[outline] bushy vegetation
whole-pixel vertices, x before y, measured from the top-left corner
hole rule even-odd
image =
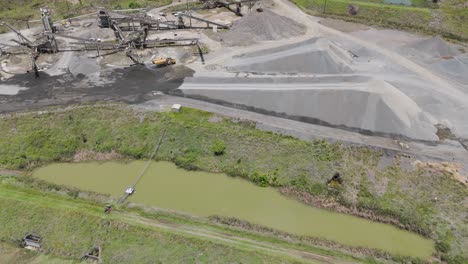
[[[137,2],[130,2],[128,5],[129,8],[131,9],[135,9],[143,7],[140,5],[142,4],[140,4]]]
[[[225,152],[225,148],[226,150],[225,144],[221,141],[217,140],[219,141],[215,141],[215,144],[214,144],[212,149],[214,153],[214,155],[219,156],[223,155]]]
[[[462,247],[467,238],[463,215],[460,209],[460,203],[468,194],[468,190],[444,173],[425,169],[405,170],[399,165],[403,158],[397,156],[387,167],[378,167],[383,152],[368,148],[331,143],[321,140],[306,142],[294,138],[255,129],[255,124],[246,121],[236,122],[226,119],[219,122],[209,122],[212,114],[184,107],[179,113],[171,112],[160,113],[135,111],[125,106],[110,106],[78,106],[72,110],[64,111],[5,115],[0,119],[0,167],[11,169],[31,169],[46,163],[61,160],[70,160],[77,151],[84,150],[99,152],[115,151],[130,158],[148,158],[164,127],[167,133],[156,159],[172,161],[184,168],[226,173],[232,176],[242,177],[261,186],[272,186],[296,188],[317,197],[325,197],[350,208],[364,209],[396,219],[404,226],[439,241],[438,251],[445,258],[467,257]],[[336,172],[340,172],[344,182],[340,188],[329,188],[326,183]],[[213,146],[222,144],[225,148],[224,155],[215,156]]]

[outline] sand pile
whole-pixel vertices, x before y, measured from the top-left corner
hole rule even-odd
[[[222,33],[217,36],[217,39],[227,45],[236,46],[249,45],[260,41],[275,40],[297,36],[305,34],[306,30],[304,26],[296,22],[291,19],[277,14],[269,10],[264,10],[264,12],[253,12],[245,17],[235,22],[229,31]]]
[[[352,60],[351,55],[335,44],[325,39],[320,38],[281,47],[243,55],[234,59],[232,63],[227,66],[228,70],[236,72],[240,71],[245,72],[280,73],[298,73],[321,74],[333,74],[348,73],[352,72],[349,64]]]
[[[194,83],[189,80],[183,84],[180,88],[185,95],[207,98],[211,100],[225,102],[239,107],[252,108],[287,117],[294,118],[313,123],[347,128],[360,131],[370,131],[388,135],[402,135],[413,139],[430,140],[438,140],[436,134],[435,121],[432,117],[421,110],[418,105],[407,96],[391,85],[382,81],[370,81],[366,82],[325,84],[317,83],[280,83],[273,80],[269,83],[238,83],[235,78],[227,79],[222,82],[210,83]]]
[[[438,36],[432,38],[423,40],[407,45],[406,47],[425,53],[433,57],[446,57],[455,56],[461,54],[462,52],[458,50],[455,46],[448,43]]]

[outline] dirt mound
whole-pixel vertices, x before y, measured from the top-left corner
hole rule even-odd
[[[468,177],[466,177],[460,174],[460,170],[462,169],[463,165],[454,163],[446,162],[423,162],[418,160],[414,162],[414,165],[419,168],[424,168],[429,170],[429,171],[442,173],[446,173],[461,183],[466,187],[468,187]]]
[[[240,46],[252,44],[260,41],[275,40],[297,36],[305,34],[306,30],[304,25],[298,23],[289,18],[277,14],[269,10],[264,10],[264,12],[253,12],[249,15],[235,22],[229,31],[222,33],[217,36],[217,39],[227,45],[232,46]]]
[[[448,43],[438,36],[428,39],[418,41],[407,46],[409,48],[411,48],[435,57],[446,57],[455,56],[461,54],[462,52],[458,50],[455,46]]]

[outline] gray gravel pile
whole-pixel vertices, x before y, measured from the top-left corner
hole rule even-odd
[[[347,64],[351,60],[350,55],[333,43],[324,39],[313,39],[304,42],[261,51],[243,55],[236,58],[226,67],[231,71],[271,73],[296,73],[319,74],[330,74],[351,73],[352,69]]]
[[[264,10],[264,12],[253,12],[249,15],[235,22],[229,31],[219,34],[217,38],[225,44],[231,46],[239,46],[252,44],[261,41],[275,40],[297,36],[305,34],[306,30],[304,25],[298,23],[289,18],[277,14],[269,10]]]
[[[459,81],[461,83],[468,86],[468,54],[464,54],[457,56],[450,59],[441,59],[429,65],[431,69],[435,71],[443,74],[453,80]],[[468,87],[466,87],[467,91],[468,93]]]
[[[375,80],[360,82],[347,82],[334,84],[279,82],[272,79],[270,83],[239,83],[237,78],[227,79],[223,81],[217,80],[212,84],[208,80],[204,82],[194,82],[189,79],[179,88],[186,96],[195,96],[229,104],[239,107],[253,107],[266,111],[279,114],[286,117],[293,117],[315,123],[344,127],[360,131],[365,130],[389,135],[402,135],[410,138],[424,140],[438,140],[434,125],[436,121],[432,116],[425,112],[411,99],[392,85],[383,81]]]
[[[407,46],[409,48],[425,53],[434,57],[443,57],[456,56],[463,53],[454,46],[448,43],[441,38],[437,36],[429,39],[418,41]]]

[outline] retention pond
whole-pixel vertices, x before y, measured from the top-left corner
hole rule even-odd
[[[183,212],[203,217],[213,215],[234,217],[260,225],[284,231],[294,234],[325,238],[347,245],[358,247],[366,247],[384,250],[391,253],[416,257],[428,258],[433,251],[434,246],[432,241],[410,232],[404,231],[390,225],[379,223],[348,215],[336,213],[308,206],[279,194],[274,188],[262,188],[240,178],[234,178],[221,174],[187,171],[178,168],[170,162],[153,162],[136,187],[136,193],[129,198],[131,202]],[[84,190],[110,194],[116,198],[120,196],[145,164],[141,160],[127,163],[110,162],[100,163],[62,163],[54,164],[35,170],[33,176],[46,181],[78,188]]]

